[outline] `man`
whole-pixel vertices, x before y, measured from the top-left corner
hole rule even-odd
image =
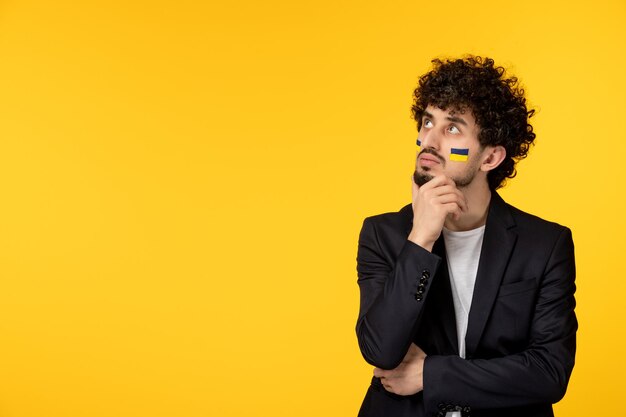
[[[376,368],[358,416],[362,417],[473,416],[532,417],[553,416],[552,405],[563,398],[574,363],[577,323],[574,308],[575,276],[574,249],[570,229],[523,212],[505,203],[495,190],[515,174],[515,162],[525,157],[536,135],[528,121],[534,112],[527,109],[524,94],[515,77],[510,77],[490,59],[472,56],[454,60],[434,60],[433,70],[421,77],[414,94],[413,115],[418,125],[418,153],[412,181],[412,203],[395,212],[365,218],[360,234],[357,258],[360,309],[356,329],[360,349],[366,361]]]

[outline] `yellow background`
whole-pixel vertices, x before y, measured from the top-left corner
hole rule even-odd
[[[5,1],[0,6],[0,417],[81,416],[355,416],[372,373],[359,354],[354,328],[358,307],[355,262],[358,233],[365,216],[399,209],[410,201],[410,175],[414,166],[416,129],[409,112],[412,90],[434,57],[473,53],[492,56],[524,81],[530,103],[539,110],[534,122],[538,142],[502,195],[518,207],[573,228],[578,270],[577,312],[580,324],[577,363],[565,399],[555,407],[558,416],[606,415],[621,412],[625,366],[624,194],[626,1],[618,0],[504,3],[496,1],[232,1]]]

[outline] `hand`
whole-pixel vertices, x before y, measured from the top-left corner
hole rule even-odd
[[[395,369],[389,370],[385,370],[378,368],[374,368],[374,376],[380,378],[384,388],[389,392],[404,396],[414,394],[423,390],[423,368],[426,355],[423,350],[412,342],[407,353],[401,363]]]
[[[458,220],[463,212],[467,211],[467,204],[464,195],[456,186],[453,180],[443,175],[438,175],[420,187],[415,182],[412,175],[412,196],[413,218],[413,227],[408,239],[430,251],[440,235],[447,217],[452,216],[454,220]]]

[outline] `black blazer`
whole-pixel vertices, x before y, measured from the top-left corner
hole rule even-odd
[[[534,417],[553,416],[552,405],[564,396],[574,363],[577,323],[574,310],[575,274],[574,248],[570,229],[523,212],[507,204],[494,192],[491,199],[470,312],[466,340],[466,359],[459,357],[455,318],[443,239],[439,238],[431,253],[407,239],[412,227],[413,208],[410,203],[398,211],[365,218],[360,234],[357,258],[358,283],[360,288],[360,309],[356,329],[360,349],[367,363],[383,369],[393,369],[400,363],[413,341],[428,354],[424,364],[424,391],[410,396],[400,396],[385,391],[378,378],[373,377],[359,413],[360,417],[384,416],[389,417],[445,415],[446,411],[459,410],[470,416]]]

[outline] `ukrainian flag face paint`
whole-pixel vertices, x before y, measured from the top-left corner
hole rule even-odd
[[[466,162],[468,161],[469,153],[469,149],[465,148],[451,148],[450,151],[450,158],[448,158],[452,161],[462,162]]]
[[[461,162],[467,162],[469,157],[469,148],[450,148],[450,155],[449,159],[452,161]],[[418,138],[416,142],[417,148],[418,154],[421,150],[421,142]]]

